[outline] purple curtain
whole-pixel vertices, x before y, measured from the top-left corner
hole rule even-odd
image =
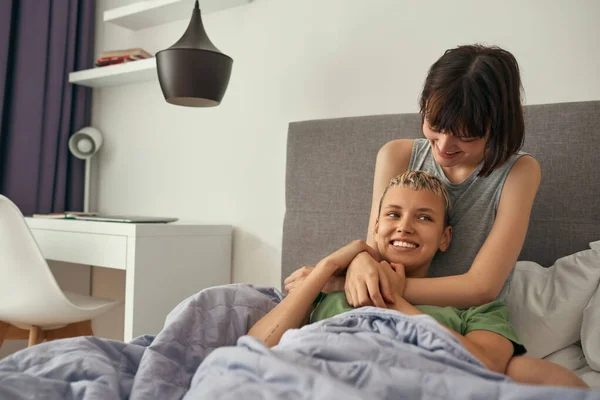
[[[91,89],[68,84],[68,72],[91,68],[93,64],[95,0],[0,0],[0,193],[12,200],[24,214],[59,212],[70,210],[81,210],[83,205],[84,164],[69,153],[68,140],[71,134],[90,123],[91,111]]]

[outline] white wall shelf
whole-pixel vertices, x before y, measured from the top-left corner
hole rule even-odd
[[[190,18],[194,5],[194,0],[144,0],[125,6],[104,11],[104,22],[110,22],[131,30],[139,30],[158,25],[179,20]],[[250,3],[253,0],[200,0],[200,8],[203,15],[209,13]]]
[[[194,5],[194,0],[143,0],[129,5],[104,11],[104,22],[113,23],[131,30],[139,30],[174,21],[190,18]],[[69,73],[69,83],[95,88],[115,86],[157,80],[156,60],[153,58],[111,66],[100,67]],[[202,15],[250,3],[253,0],[200,0],[200,6]]]
[[[95,88],[114,86],[158,80],[156,68],[156,61],[154,57],[148,59],[135,61],[109,66],[100,67],[69,73],[69,83]]]

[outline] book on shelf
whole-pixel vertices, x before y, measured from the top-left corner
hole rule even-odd
[[[99,59],[103,58],[112,57],[135,56],[146,58],[150,58],[154,56],[143,49],[139,48],[131,48],[133,49],[113,50],[100,52]]]
[[[139,56],[116,56],[114,57],[106,57],[100,58],[96,60],[94,65],[97,67],[119,64],[144,59],[147,57]]]
[[[32,218],[55,219],[75,219],[76,217],[89,216],[96,216],[98,213],[90,212],[83,212],[69,211],[59,213],[41,214],[33,214]]]

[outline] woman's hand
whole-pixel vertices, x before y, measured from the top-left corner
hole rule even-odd
[[[333,275],[342,275],[356,256],[360,253],[366,253],[372,257],[378,257],[378,252],[367,244],[362,240],[355,240],[323,259],[317,266],[323,265],[333,269]]]
[[[309,266],[305,266],[295,271],[289,276],[284,280],[284,288],[287,293],[291,293],[292,291],[300,286],[314,269],[314,267]],[[344,291],[345,276],[332,276],[328,281],[322,291],[327,294],[337,291]]]
[[[380,255],[376,254],[373,258],[372,254],[362,253],[356,256],[349,266],[346,274],[345,287],[346,297],[349,304],[354,307],[369,306],[374,306],[382,308],[386,308],[386,302],[390,303],[394,303],[393,293],[388,276],[380,271],[380,263],[375,260]]]
[[[403,295],[406,282],[405,269],[404,264],[394,263],[389,263],[385,261],[381,261],[379,267],[379,272],[386,277],[391,289],[393,293],[393,297],[402,297]]]

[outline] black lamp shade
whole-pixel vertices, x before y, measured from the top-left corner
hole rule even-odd
[[[202,22],[197,0],[189,26],[183,36],[172,46],[157,53],[156,58],[159,82],[166,102],[176,105],[195,107],[208,107],[220,105],[227,88],[231,73],[233,61],[230,57],[222,53],[212,44],[205,31]]]

